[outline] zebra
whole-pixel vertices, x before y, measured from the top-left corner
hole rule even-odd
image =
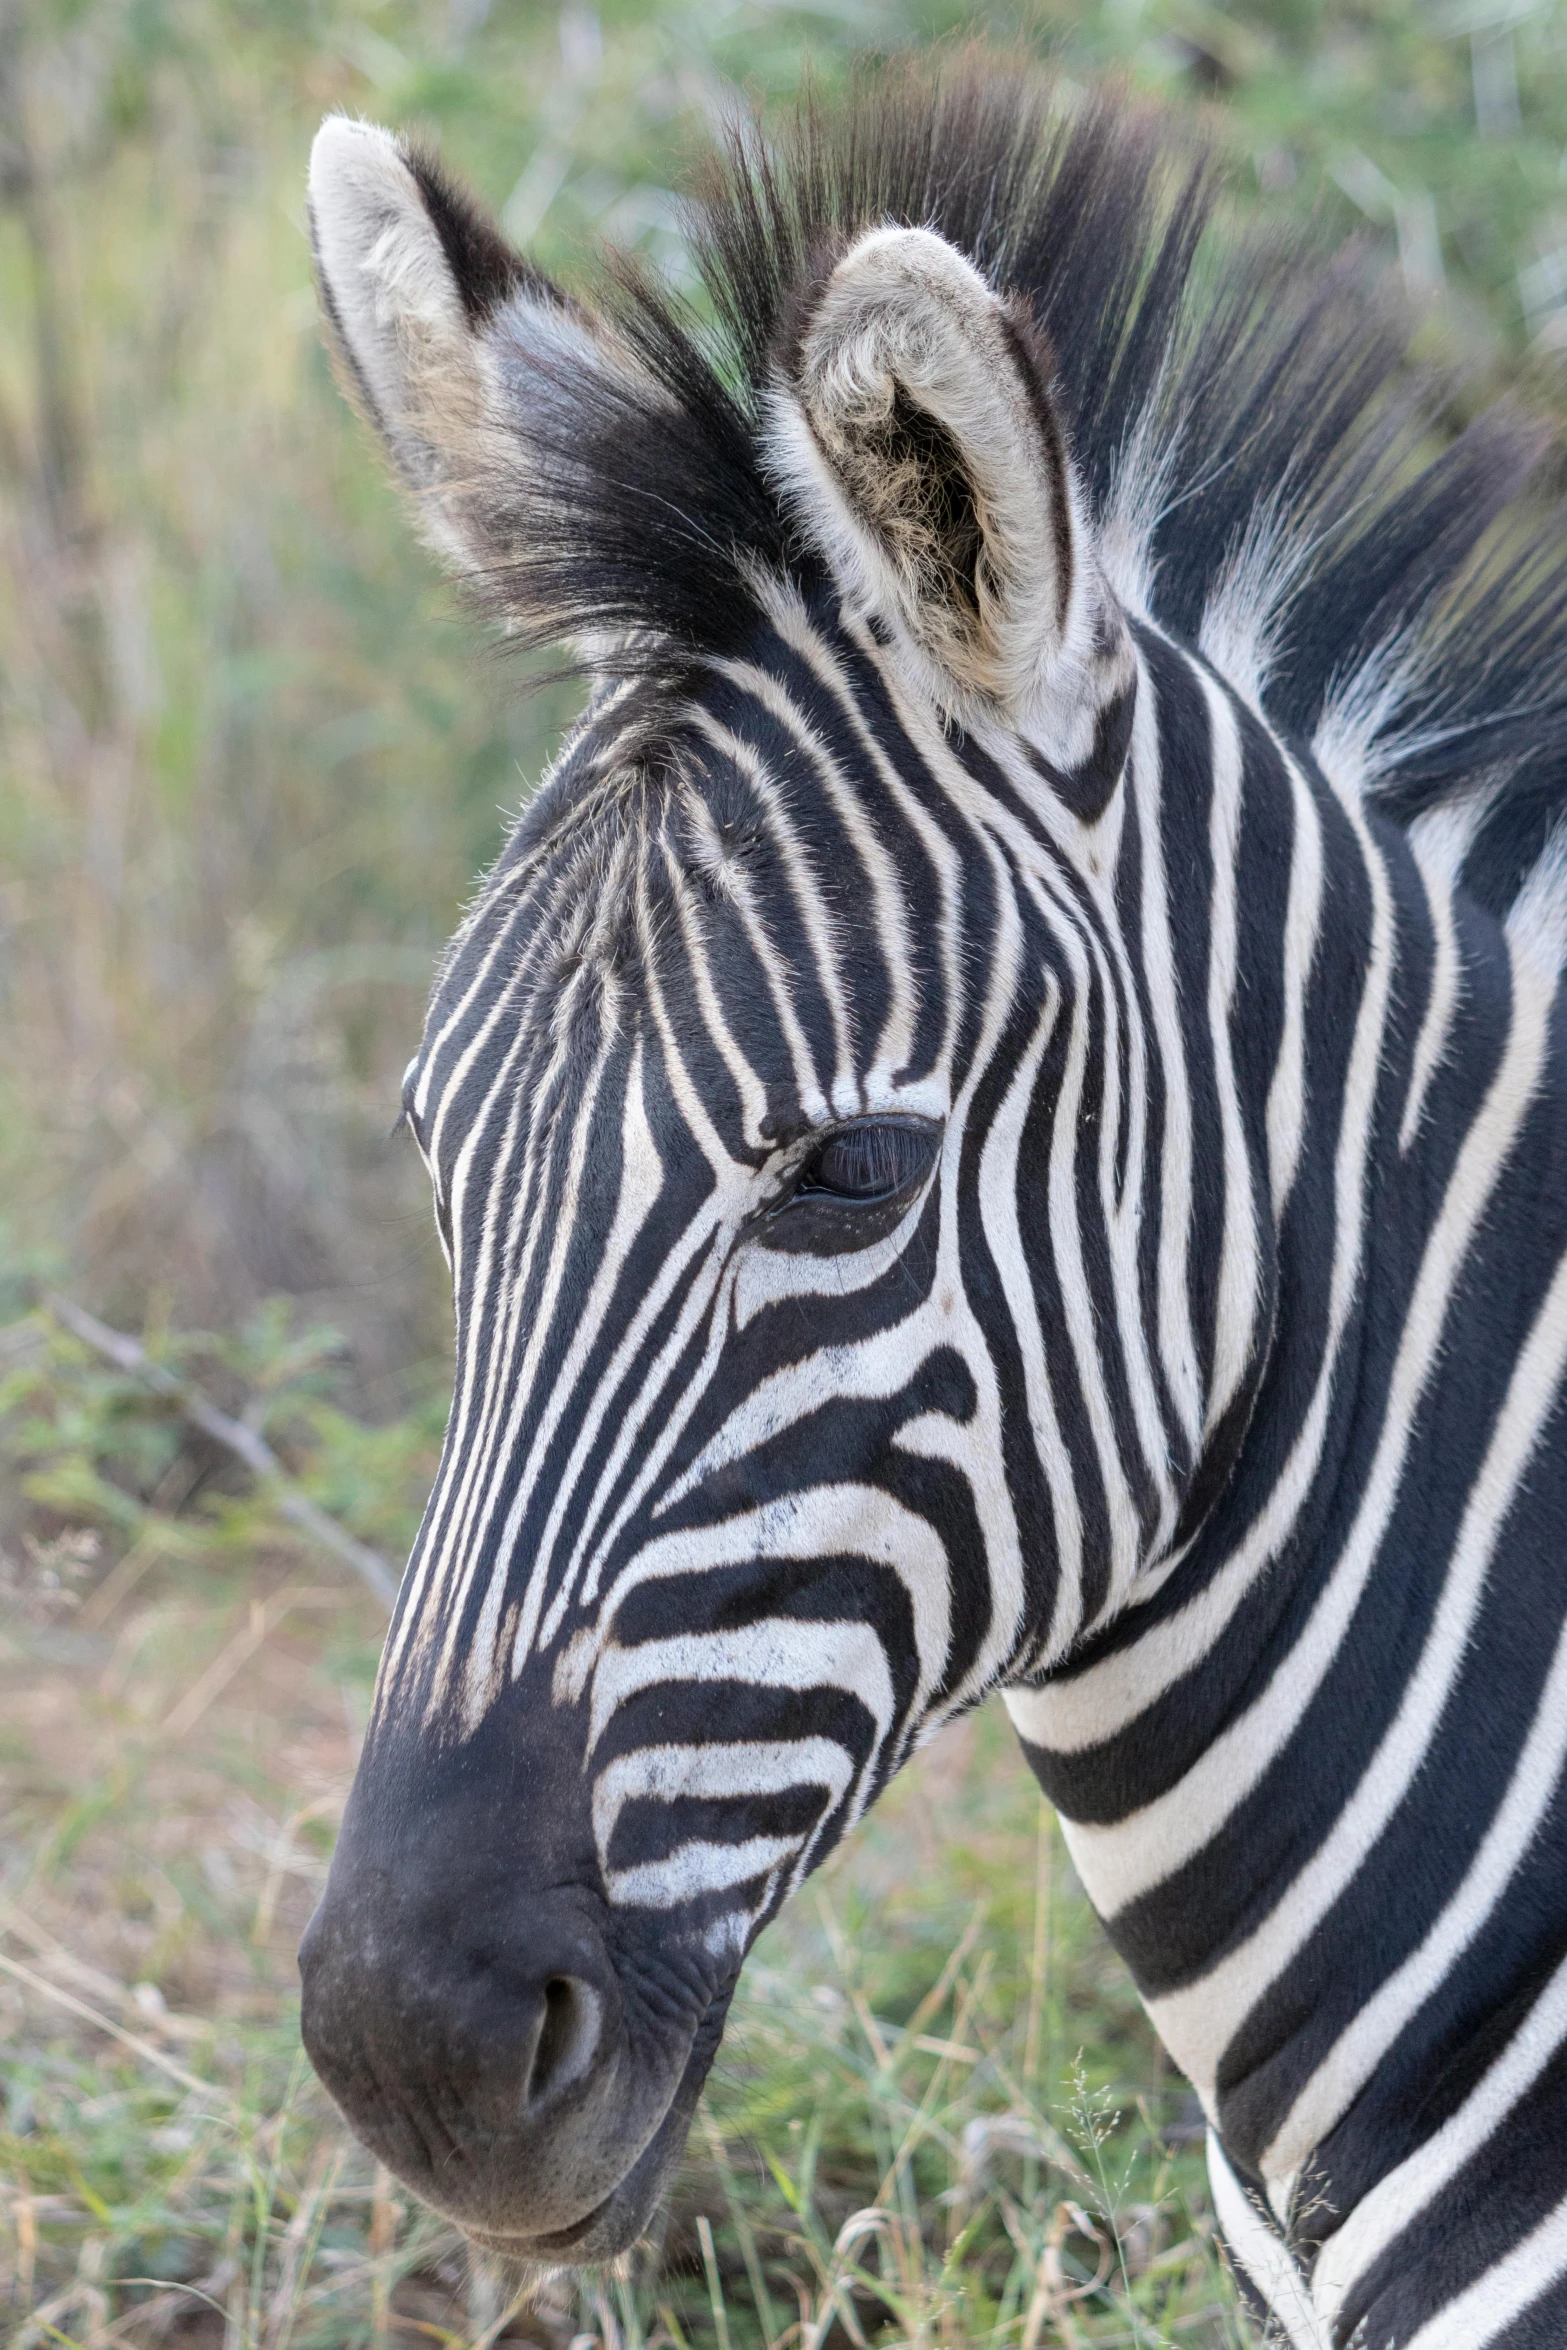
[[[1559,976],[1567,953],[1567,557],[1541,430],[1515,402],[1470,415],[1372,254],[1233,220],[1220,161],[1176,118],[979,53],[871,67],[782,126],[724,130],[692,181],[692,291],[612,254],[589,297],[523,260],[427,152],[375,126],[334,116],[314,144],[309,203],[322,303],[345,387],[383,439],[430,542],[514,641],[570,645],[589,699],[448,950],[404,1092],[456,1298],[456,1384],[443,1458],[401,1590],[329,1884],[301,1947],[305,2046],[353,2129],[396,2174],[483,2246],[569,2265],[629,2247],[678,2154],[753,1937],[936,1728],[997,1691],[1162,2041],[1203,2102],[1216,2210],[1254,2308],[1292,2346],[1536,2350],[1567,2341],[1567,1597],[1561,1398],[1567,1351],[1567,1085]]]

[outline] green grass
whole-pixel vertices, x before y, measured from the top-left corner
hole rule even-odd
[[[496,2272],[402,2194],[341,2131],[299,2052],[294,1946],[324,1873],[365,1716],[381,1625],[377,1609],[156,1399],[37,1315],[1,1334],[0,1468],[29,1499],[29,1517],[5,1551],[0,1673],[0,2299],[11,2349],[173,2340],[247,2350],[418,2340],[755,2350],[793,2344],[1233,2344],[1242,2341],[1214,2240],[1188,2104],[1101,1935],[999,1713],[954,1725],[924,1753],[752,1954],[684,2165],[646,2245],[608,2274],[519,2280]],[[330,1352],[266,1315],[227,1348],[191,1341],[162,1349],[266,1425],[289,1470],[365,1537],[405,1541],[439,1423],[427,1410],[370,1433],[332,1402]]]
[[[810,2342],[1237,2342],[1193,2150],[1160,2136],[1180,2103],[1048,1830],[1032,1835],[1034,1803],[999,1721],[985,1719],[931,1752],[879,1818],[753,1954],[683,2171],[647,2247],[607,2276],[515,2283],[471,2262],[457,2238],[406,2201],[339,2132],[300,2059],[288,1951],[303,1904],[268,1896],[293,1796],[214,1728],[206,1800],[243,1794],[245,1815],[276,1822],[272,1851],[227,1843],[228,1871],[168,1864],[156,1831],[161,1775],[154,1752],[64,1837],[48,1817],[4,1910],[6,2121],[0,2144],[6,2228],[0,2287],[16,2344],[139,2339],[168,2317],[221,2309],[226,2344],[283,2346],[373,2340],[405,2321],[465,2345],[514,2333],[555,2345],[590,2331],[604,2343],[780,2344],[796,2324]],[[101,1939],[92,1888],[112,1849],[118,1907],[132,1919],[163,1893],[133,1985],[82,1951]],[[917,1871],[905,1864],[913,1822],[924,1846]]]

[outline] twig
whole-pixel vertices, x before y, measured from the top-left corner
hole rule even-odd
[[[21,1942],[40,1963],[75,1986],[78,1992],[97,2000],[140,2011],[134,1989],[81,1959],[62,1945],[29,1914],[0,1894],[0,1935],[8,1935]],[[163,2035],[185,2041],[210,2038],[213,2026],[207,2020],[158,2009],[155,2028]]]
[[[1036,1839],[1036,1865],[1033,1937],[1029,1973],[1029,1991],[1023,2063],[1023,2081],[1031,2097],[1038,2095],[1040,2042],[1048,1980],[1051,1920],[1053,1812],[1042,1796],[1039,1804]]]
[[[234,2102],[220,2086],[193,2074],[141,2036],[129,2032],[98,2010],[0,1952],[0,1969],[37,1993],[122,2043],[143,2061],[164,2072],[187,2090],[216,2100],[232,2112]]]
[[[305,1590],[291,1584],[264,1603],[252,1597],[247,1622],[226,1644],[160,1725],[159,1735],[173,1740],[184,1736],[292,1608],[322,1603],[336,1604],[336,1592]]]
[[[306,1823],[342,1810],[344,1798],[340,1790],[308,1803],[296,1810],[277,1826],[268,1858],[268,1871],[257,1905],[250,1936],[252,1945],[263,1947],[270,1937],[275,1909],[284,1876],[294,1870],[294,1851],[297,1832]]]
[[[190,1423],[242,1461],[268,1493],[278,1514],[354,1569],[382,1604],[390,1610],[396,1594],[397,1578],[387,1561],[314,1503],[288,1475],[274,1451],[259,1434],[216,1408],[190,1385],[151,1358],[137,1340],[114,1330],[65,1296],[52,1292],[44,1302],[55,1319],[95,1352],[175,1404]]]
[[[957,1974],[984,1925],[987,1911],[987,1899],[983,1896],[976,1904],[964,1932],[947,1959],[936,1982],[920,2001],[902,2030],[897,2053],[906,2045],[923,2046],[919,2036],[924,2026],[939,2009]],[[944,2053],[946,2044],[939,2048],[925,2049],[927,2053]]]
[[[76,1619],[78,1626],[87,1631],[99,1629],[136,1587],[163,1551],[162,1529],[155,1523],[143,1528],[101,1584],[92,1591]]]
[[[731,2350],[731,2338],[727,2312],[710,2221],[704,2214],[698,2217],[697,2228],[715,2330],[720,2350]]]
[[[346,2150],[344,2144],[323,2140],[317,2147],[310,2174],[282,2237],[282,2254],[277,2282],[271,2299],[266,2332],[266,2350],[287,2350],[299,2313],[299,2287],[302,2274],[308,2272]],[[376,2177],[377,2196],[382,2195],[385,2172],[378,2166]],[[372,2218],[372,2249],[383,2249],[373,2243],[379,2216]],[[384,2325],[377,2339],[385,2340]]]
[[[369,2243],[373,2263],[371,2281],[371,2338],[378,2350],[383,2350],[389,2339],[390,2303],[387,2256],[392,2252],[403,2207],[391,2197],[391,2173],[379,2162],[375,2171]]]
[[[699,2104],[698,2111],[709,2148],[725,2192],[758,2314],[762,2320],[765,2339],[771,2345],[778,2331],[776,2317],[761,2268],[753,2232],[738,2190],[738,2185],[722,2134],[704,2095]]]

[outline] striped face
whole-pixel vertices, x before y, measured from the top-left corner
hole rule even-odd
[[[628,687],[593,709],[455,946],[406,1085],[408,1116],[430,1170],[458,1308],[458,1378],[446,1449],[384,1660],[373,1738],[449,1754],[525,1720],[568,1755],[603,1897],[730,1961],[931,1728],[999,1683],[1036,1675],[1121,1611],[1141,1570],[1179,1544],[1196,1461],[1231,1458],[1265,1348],[1267,1284],[1251,1187],[1232,1180],[1207,1265],[1186,1256],[1196,1164],[1180,1040],[1149,1033],[1144,965],[1181,965],[1180,909],[1159,878],[1165,783],[1151,714],[1127,775],[1092,825],[1063,812],[1022,738],[951,736],[900,685],[874,635],[828,598],[787,604],[674,711]],[[1221,770],[1242,768],[1237,706],[1182,657],[1151,642],[1137,690],[1190,742],[1206,728]],[[1236,1076],[1224,1061],[1191,1075],[1221,1119]],[[1285,781],[1278,755],[1248,719],[1256,785]],[[1192,1272],[1210,1307],[1193,1321]]]
[[[407,1117],[430,1169],[457,1302],[457,1385],[442,1467],[403,1587],[329,1889],[303,1949],[306,2045],[355,2126],[404,2178],[486,2240],[545,2256],[595,2257],[631,2241],[684,2134],[742,1953],[765,1920],[936,1723],[1004,1681],[1041,1670],[1123,1607],[1141,1566],[1172,1541],[1197,1452],[1240,1408],[1260,1286],[1250,1192],[1225,1193],[1238,1248],[1222,1336],[1198,1348],[1189,1316],[1184,1213],[1159,1214],[1157,1184],[1193,1192],[1190,1102],[1155,1073],[1177,960],[1163,861],[1157,694],[1102,572],[1048,381],[1048,356],[970,263],[929,231],[873,229],[838,260],[767,396],[765,463],[811,554],[796,572],[752,570],[723,644],[605,686],[456,940],[406,1087]],[[518,344],[490,337],[479,283],[442,293],[440,271],[473,252],[381,135],[329,125],[315,220],[329,296],[360,390],[445,531],[468,529],[485,400],[514,390]],[[583,326],[513,287],[505,331],[608,368]],[[1181,668],[1191,721],[1240,758],[1231,704]]]
[[[406,1086],[409,1120],[429,1165],[457,1306],[457,1387],[442,1466],[404,1583],[330,1893],[307,1947],[307,2035],[327,2083],[388,2161],[482,2237],[516,2251],[520,2175],[532,2249],[588,2257],[634,2235],[709,2062],[739,1959],[761,1925],[937,1722],[1110,1614],[1177,1507],[1139,1304],[1138,1204],[1147,1176],[1139,1030],[1112,891],[1092,867],[1117,832],[1061,817],[1019,742],[956,743],[893,680],[873,634],[824,603],[786,609],[649,736],[634,688],[595,707],[457,941]],[[406,1984],[458,1915],[504,1943],[518,1901],[528,1934],[565,1885],[573,1908],[547,1979],[567,1986],[563,2047],[602,2047],[604,2012],[675,2001],[680,2024],[667,2057],[628,2027],[632,2080],[603,2086],[604,2127],[647,2137],[646,2173],[605,2200],[607,2152],[578,2189],[512,2158],[504,2199],[482,2178],[469,2194],[435,2124],[391,2122],[378,2084],[420,2033]],[[451,2087],[506,2061],[507,2027],[488,2007],[455,2058],[445,1992],[439,2046],[417,2069]],[[383,2015],[396,2057],[345,2044],[336,1980],[352,1975],[354,2013]]]
[[[1036,1314],[1113,1309],[1112,1234],[1080,1214],[1129,1145],[1128,1044],[1107,913],[1039,814],[1039,784],[1016,747],[957,749],[889,680],[875,640],[827,606],[786,610],[647,742],[636,692],[608,697],[590,717],[456,947],[406,1086],[409,1117],[431,1170],[459,1313],[457,1391],[445,1456],[386,1653],[376,1734],[458,1746],[492,1719],[548,1713],[579,1769],[605,1896],[734,1954],[933,1723],[1025,1660],[1058,1650],[1131,1570],[1166,1497],[1101,1470],[1086,1412],[1052,1430],[1056,1474],[1022,1435]],[[1052,1199],[1069,1230],[1048,1246]]]

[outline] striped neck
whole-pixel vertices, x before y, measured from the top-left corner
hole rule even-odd
[[[1131,1607],[1046,1682],[1008,1701],[1081,1873],[1171,2052],[1196,2085],[1237,2178],[1268,2204],[1319,2279],[1298,2340],[1340,2340],[1369,2309],[1390,2339],[1421,2292],[1398,2265],[1414,2167],[1429,2198],[1451,2188],[1431,2150],[1450,2138],[1466,2195],[1487,2065],[1567,1945],[1561,1893],[1567,1837],[1546,1815],[1567,1740],[1567,1666],[1554,1659],[1562,1606],[1543,1561],[1559,1471],[1546,1446],[1567,1344],[1558,1166],[1567,1123],[1550,928],[1526,902],[1505,930],[1449,886],[1466,841],[1417,826],[1412,838],[1336,793],[1311,769],[1260,750],[1239,776],[1235,897],[1273,968],[1240,967],[1230,996],[1237,1116],[1209,1115],[1193,1252],[1223,1262],[1216,1199],[1247,1183],[1273,1206],[1275,1267],[1271,1332],[1231,1457],[1198,1464],[1193,1489],[1228,1478],[1201,1522],[1140,1585]],[[1180,976],[1189,1065],[1193,1012],[1223,951],[1223,891],[1213,876],[1214,925]],[[1486,1691],[1523,1681],[1525,1718],[1499,1729]],[[1165,791],[1165,832],[1196,825]]]

